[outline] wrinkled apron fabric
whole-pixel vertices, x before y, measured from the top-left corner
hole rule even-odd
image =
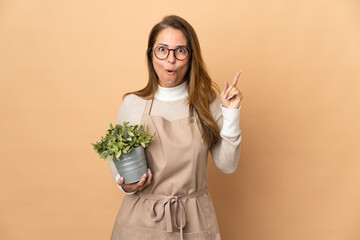
[[[156,132],[154,140],[146,149],[147,163],[153,174],[152,183],[141,192],[125,196],[115,222],[110,240],[142,240],[146,239],[167,240],[191,239],[208,240],[220,240],[220,236],[214,208],[209,194],[207,190],[207,177],[206,172],[207,168],[208,146],[202,139],[197,119],[191,110],[188,118],[171,121],[166,120],[162,117],[150,115],[153,100],[148,100],[145,107],[141,123],[146,125],[150,134]]]

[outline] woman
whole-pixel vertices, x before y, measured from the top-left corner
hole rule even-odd
[[[167,16],[159,23],[154,26],[149,36],[147,56],[149,75],[149,80],[147,85],[144,89],[126,94],[118,115],[117,124],[127,120],[131,124],[147,124],[150,133],[157,132],[154,140],[146,149],[146,153],[149,169],[147,178],[144,174],[139,182],[131,184],[124,184],[124,179],[119,176],[113,163],[110,161],[110,168],[113,176],[118,185],[126,194],[116,220],[111,237],[112,240],[127,239],[207,239],[220,239],[220,235],[213,205],[207,189],[207,165],[208,151],[210,151],[216,166],[226,173],[231,173],[235,171],[240,153],[241,133],[239,129],[239,117],[241,94],[236,86],[240,72],[237,73],[231,85],[225,83],[224,89],[221,93],[221,101],[217,98],[216,93],[217,86],[213,83],[207,73],[201,56],[200,47],[195,31],[188,22],[177,16]]]

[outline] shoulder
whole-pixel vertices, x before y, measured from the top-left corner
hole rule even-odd
[[[122,105],[123,107],[123,105],[128,106],[135,106],[143,104],[147,101],[146,100],[134,94],[130,94],[125,97],[123,102]]]
[[[120,107],[120,111],[133,111],[136,109],[144,108],[146,101],[146,100],[134,94],[130,94],[125,97]]]
[[[121,123],[125,121],[130,122],[130,124],[137,124],[140,122],[142,114],[144,110],[146,102],[146,100],[133,94],[130,94],[125,97],[123,102],[122,103],[118,112],[117,123]]]

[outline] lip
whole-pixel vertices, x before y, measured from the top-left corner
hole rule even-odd
[[[166,73],[169,75],[174,75],[176,72],[176,70],[174,69],[165,69]]]

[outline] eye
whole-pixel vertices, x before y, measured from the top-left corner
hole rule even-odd
[[[168,50],[164,47],[158,47],[158,51],[162,52]]]
[[[178,47],[177,52],[182,53],[186,53],[187,49],[186,51],[186,48],[179,48]]]

